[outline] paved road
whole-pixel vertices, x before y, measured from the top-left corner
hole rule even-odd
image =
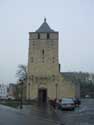
[[[94,125],[94,99],[85,99],[81,101],[83,102],[82,103],[80,107],[74,111],[57,111],[57,114],[62,124],[63,122],[64,124],[65,125]]]
[[[37,110],[35,110],[37,111],[33,110],[29,112],[28,113],[28,109],[27,112],[24,110],[18,110],[4,106],[0,105],[0,125],[32,125],[30,124],[35,125],[58,125],[58,123],[52,119],[50,119],[49,116],[48,118],[49,114],[48,115],[47,117],[46,111],[44,115],[44,112],[41,112]]]
[[[0,125],[32,125],[30,124],[35,125],[58,125],[60,123],[64,123],[64,125],[94,125],[94,99],[85,99],[87,100],[82,100],[82,103],[79,109],[77,109],[74,111],[58,111],[57,109],[56,113],[50,110],[43,108],[34,106],[32,107],[33,106],[24,107],[24,109],[22,110],[18,110],[4,106],[0,105]],[[57,117],[56,115],[57,112]],[[59,121],[57,120],[59,119]],[[58,116],[58,119],[57,118]]]

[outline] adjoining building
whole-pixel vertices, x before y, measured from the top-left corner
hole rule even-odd
[[[63,97],[73,97],[77,96],[76,89],[76,85],[64,79],[63,75],[60,72],[60,67],[58,55],[58,48],[59,32],[56,31],[50,28],[50,27],[47,23],[45,18],[43,23],[39,28],[39,29],[34,32],[29,32],[29,45],[28,64],[28,73],[27,88],[26,99],[31,99],[29,100],[35,99],[39,100],[41,102],[46,102],[50,99],[60,99]]]
[[[16,99],[16,84],[12,83],[10,83],[8,89],[8,99]]]
[[[8,97],[8,92],[7,89],[8,91],[8,86],[4,84],[0,84],[0,99],[7,99]]]

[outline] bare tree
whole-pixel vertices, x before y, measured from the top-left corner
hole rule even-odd
[[[20,81],[20,79],[23,80],[27,80],[27,66],[25,65],[20,64],[19,66],[18,64],[18,69],[16,73],[16,77],[17,76]]]

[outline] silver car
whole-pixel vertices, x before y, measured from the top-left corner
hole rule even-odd
[[[63,98],[59,104],[59,108],[63,110],[65,109],[68,110],[66,109],[70,110],[74,110],[75,106],[74,102],[72,98]]]

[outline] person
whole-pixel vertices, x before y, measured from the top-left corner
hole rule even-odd
[[[53,101],[53,107],[56,111],[57,105],[57,101],[56,97]]]

